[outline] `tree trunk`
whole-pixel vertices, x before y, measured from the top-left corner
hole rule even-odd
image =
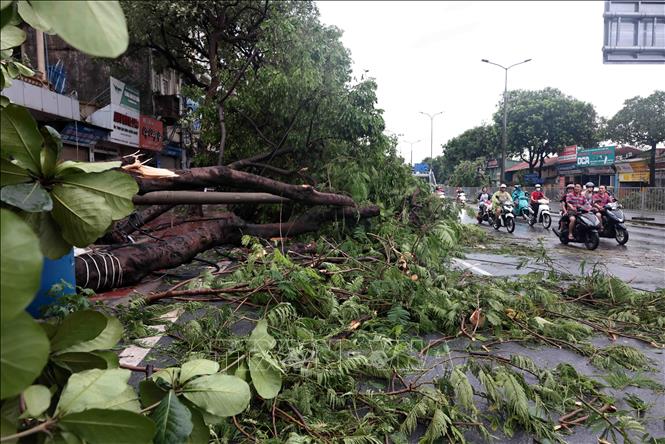
[[[140,205],[179,204],[232,204],[253,203],[272,204],[289,202],[289,199],[265,193],[206,192],[198,191],[157,191],[134,196],[133,200],[134,204]]]
[[[77,256],[75,261],[76,279],[77,285],[97,291],[103,291],[136,283],[153,271],[175,267],[190,261],[198,254],[220,244],[238,243],[243,235],[247,234],[265,238],[290,236],[319,230],[323,222],[343,221],[350,225],[362,218],[377,216],[381,210],[376,206],[370,206],[359,209],[349,208],[316,209],[306,213],[292,222],[265,224],[248,224],[230,212],[216,220],[187,223],[163,230],[158,233],[161,240],[132,244],[112,249],[96,251]]]
[[[652,144],[649,167],[649,173],[650,171],[649,180],[649,186],[654,188],[655,184],[655,173],[656,155],[657,151],[656,146],[656,142],[653,142]]]
[[[224,151],[225,150],[226,134],[225,115],[224,106],[221,102],[218,105],[218,113],[220,132],[220,141],[218,161],[217,165],[223,165]]]
[[[162,215],[174,207],[174,204],[169,203],[169,204],[151,206],[141,211],[134,213],[128,217],[115,223],[112,231],[103,237],[102,241],[107,244],[118,244],[128,242],[127,236],[133,233],[142,226]]]

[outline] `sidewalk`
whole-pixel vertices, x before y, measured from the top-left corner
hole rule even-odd
[[[634,210],[624,210],[626,222],[638,223],[648,225],[665,227],[665,213],[661,212],[647,212],[649,211],[642,212]],[[560,210],[560,203],[551,201],[550,204],[551,212],[554,214],[558,214]]]

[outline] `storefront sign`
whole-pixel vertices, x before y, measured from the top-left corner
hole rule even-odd
[[[179,158],[182,156],[182,149],[179,148],[171,145],[167,145],[162,152],[162,155]]]
[[[576,163],[577,151],[578,148],[576,144],[572,146],[568,146],[564,147],[561,153],[558,157],[558,164]]]
[[[110,77],[110,86],[111,104],[115,106],[138,112],[140,111],[140,95],[138,89],[132,87],[117,79]]]
[[[139,147],[143,149],[161,151],[163,147],[163,122],[148,116],[140,115],[140,122]]]
[[[140,125],[139,118],[140,102],[138,90],[128,86],[123,82],[112,77],[110,79],[110,89],[111,103],[103,108],[97,111],[90,116],[90,121],[94,124],[111,130],[108,140],[117,143],[133,147],[139,147],[139,129]]]
[[[109,136],[109,131],[105,129],[97,128],[82,122],[73,122],[67,124],[60,133],[63,143],[68,143],[74,145],[79,145],[84,147],[88,147],[99,140],[104,140]]]
[[[487,169],[498,168],[499,164],[497,160],[495,159],[487,161],[486,166]]]
[[[576,163],[578,167],[608,166],[614,164],[615,158],[615,146],[610,146],[606,147],[603,147],[587,149],[578,149],[576,157],[577,161]]]
[[[650,173],[648,172],[641,172],[623,173],[619,174],[619,182],[649,182]]]

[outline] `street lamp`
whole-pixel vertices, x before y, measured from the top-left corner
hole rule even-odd
[[[421,140],[418,140],[413,142],[407,141],[405,141],[405,143],[410,144],[410,164],[413,168],[413,145],[417,143],[421,142]]]
[[[504,182],[505,166],[505,155],[507,144],[507,104],[508,100],[507,91],[507,80],[508,70],[513,67],[522,64],[527,63],[533,59],[527,59],[521,62],[516,63],[507,67],[501,65],[490,61],[486,59],[481,59],[482,62],[494,65],[504,69],[505,73],[504,96],[503,122],[502,145],[501,155],[500,176],[500,182]]]
[[[430,173],[433,169],[433,122],[435,117],[443,113],[443,111],[432,114],[427,113],[420,111],[422,112],[418,112],[430,118],[431,133],[430,138]]]

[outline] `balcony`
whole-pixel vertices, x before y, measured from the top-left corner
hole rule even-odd
[[[2,94],[9,98],[12,102],[25,107],[67,120],[73,120],[80,121],[80,114],[79,101],[76,99],[67,95],[59,94],[44,87],[13,78],[11,86],[3,90]]]
[[[154,95],[155,111],[155,115],[160,116],[162,121],[167,125],[173,125],[177,122],[181,115],[181,103],[180,96],[176,95]]]

